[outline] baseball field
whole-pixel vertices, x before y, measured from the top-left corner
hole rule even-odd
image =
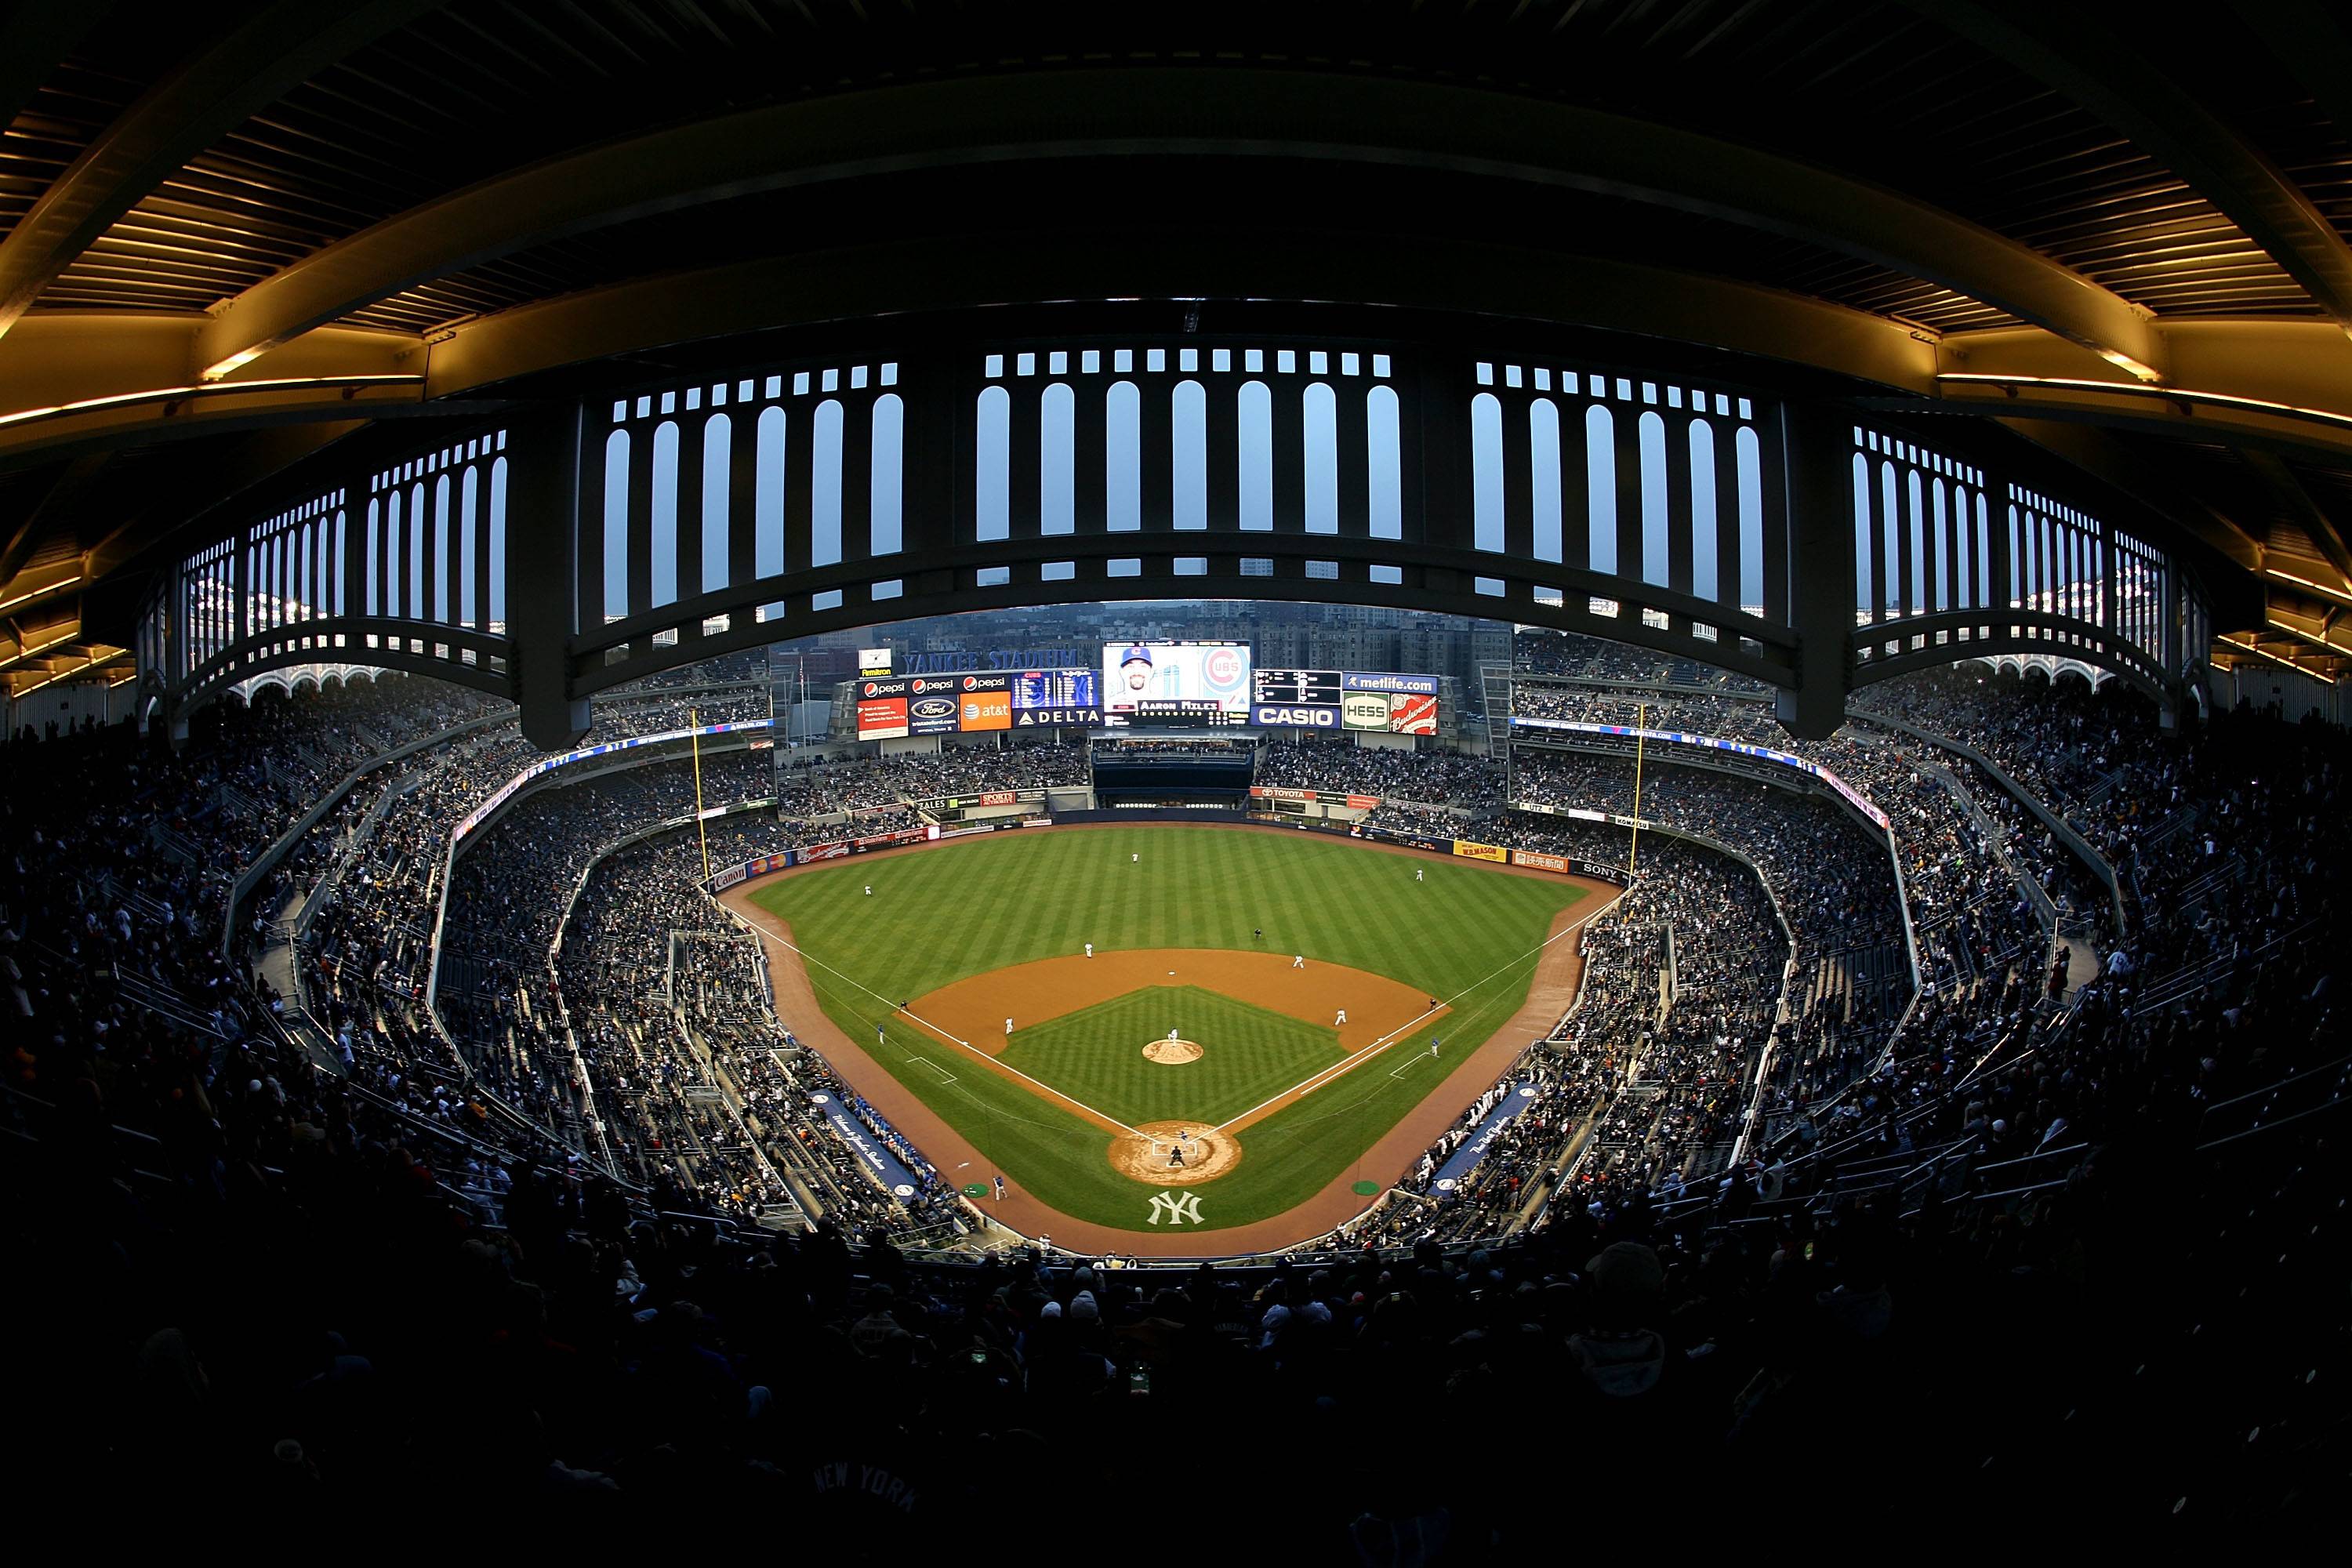
[[[1290,831],[1217,827],[1117,826],[1018,830],[801,868],[728,895],[768,938],[781,1016],[922,1148],[944,1175],[1021,1230],[1126,1232],[1136,1251],[1183,1231],[1196,1251],[1222,1232],[1260,1246],[1287,1219],[1302,1239],[1328,1228],[1335,1198],[1359,1210],[1402,1171],[1404,1142],[1434,1137],[1573,994],[1575,929],[1602,904],[1593,883]]]

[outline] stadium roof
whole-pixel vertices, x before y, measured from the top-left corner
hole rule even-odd
[[[1127,296],[1325,300],[1538,317],[1703,344],[1835,374],[1903,407],[1991,416],[2164,513],[2236,570],[2217,658],[2275,658],[2332,679],[2352,635],[2352,18],[2321,0],[2232,0],[2177,24],[2114,0],[1367,0],[1361,4],[969,0],[299,0],[171,7],[85,2],[18,5],[0,28],[0,668],[20,686],[119,659],[150,552],[197,510],[373,422],[469,412],[615,356],[650,367],[689,341],[874,313]]]

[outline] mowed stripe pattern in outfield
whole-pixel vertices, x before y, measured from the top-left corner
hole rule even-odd
[[[965,976],[1084,948],[1208,947],[1290,952],[1391,975],[1442,997],[1540,942],[1551,914],[1582,895],[1573,884],[1496,874],[1472,865],[1369,854],[1346,841],[1317,836],[1140,827],[1113,831],[1015,830],[924,852],[854,860],[789,877],[752,893],[754,902],[791,921],[803,950],[898,1002]]]
[[[1017,1031],[999,1059],[1131,1126],[1157,1121],[1224,1121],[1343,1058],[1335,1031],[1188,985],[1164,985],[1136,992]],[[1171,1029],[1203,1048],[1200,1060],[1179,1064],[1152,1063],[1142,1053],[1147,1042],[1165,1038]]]

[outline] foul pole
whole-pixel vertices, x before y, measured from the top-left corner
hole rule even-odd
[[[696,819],[703,871],[703,879],[707,884],[711,875],[707,843],[707,831],[703,816],[703,795],[698,747],[698,708],[689,707],[689,736],[693,757]]]
[[[1628,874],[1629,885],[1634,873],[1638,847],[1643,756],[1643,731],[1646,727],[1646,703],[1637,704],[1636,747],[1636,769],[1634,784],[1633,818],[1629,846]]]

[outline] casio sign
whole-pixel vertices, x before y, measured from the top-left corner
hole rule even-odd
[[[1310,706],[1290,707],[1260,705],[1255,709],[1254,721],[1258,726],[1330,728],[1339,727],[1339,714],[1333,708]]]
[[[952,717],[956,712],[958,707],[952,700],[945,698],[924,698],[914,702],[909,709],[910,717],[925,720],[939,720]]]

